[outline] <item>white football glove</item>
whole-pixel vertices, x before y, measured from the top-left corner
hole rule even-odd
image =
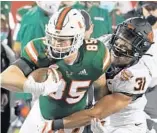
[[[46,96],[44,95],[49,95],[49,94],[57,91],[62,83],[63,80],[62,79],[56,83],[56,80],[55,82],[52,74],[52,72],[50,72],[46,81],[41,83],[35,82],[35,81],[31,75],[25,82],[23,88],[24,92],[29,93],[31,93],[37,95],[42,95]]]
[[[96,118],[95,118],[91,120],[91,129],[93,133],[106,133],[105,130],[105,129],[102,125],[100,120]]]

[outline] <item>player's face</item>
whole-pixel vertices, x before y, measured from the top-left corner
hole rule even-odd
[[[132,57],[129,56],[130,54],[131,56],[132,50],[132,44],[131,46],[130,41],[126,40],[127,39],[120,37],[122,38],[119,38],[116,40],[114,45],[114,49],[111,50],[111,59],[113,64],[118,66],[122,66],[127,65],[132,61]],[[126,56],[127,54],[128,56]]]
[[[51,35],[47,34],[46,37],[46,44],[48,47],[48,49],[47,49],[50,56],[50,57],[58,59],[61,59],[68,58],[70,55],[71,57],[74,52],[73,49],[74,51],[74,43],[76,40],[75,41],[74,36],[61,36]]]
[[[71,48],[72,40],[70,39],[63,39],[53,38],[52,42],[52,46],[55,51],[57,52],[61,52],[66,53],[64,52],[69,52],[70,48]]]

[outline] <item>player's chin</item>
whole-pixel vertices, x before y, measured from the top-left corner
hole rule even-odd
[[[111,60],[114,65],[115,63],[115,65],[120,63],[120,57],[111,56]]]
[[[120,58],[122,57],[117,57],[116,59],[115,57],[112,63],[116,66],[118,66],[125,65],[125,61],[124,63],[123,59]]]
[[[111,61],[113,65],[118,66],[122,66],[128,64],[130,61],[131,60],[127,58],[129,57],[120,56],[122,57],[118,56],[114,55],[116,54],[111,54]]]
[[[115,62],[111,63],[115,66],[118,66],[122,64]]]

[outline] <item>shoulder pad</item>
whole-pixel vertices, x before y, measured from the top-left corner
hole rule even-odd
[[[24,49],[24,51],[22,55],[35,64],[38,65],[38,59],[39,55],[45,54],[44,53],[45,47],[44,42],[44,38],[37,38],[39,39],[35,39],[31,41],[28,43],[27,44]]]
[[[146,69],[144,65],[142,68],[142,66],[139,68],[134,66],[132,69],[131,67],[123,70],[112,79],[112,88],[111,86],[112,91],[119,92],[125,92],[131,94],[141,94],[145,93],[145,92],[149,86],[150,83],[152,78],[151,77],[148,72],[147,67]]]
[[[126,81],[131,79],[133,77],[133,73],[129,70],[127,69],[123,69],[120,74],[120,78],[122,81]]]

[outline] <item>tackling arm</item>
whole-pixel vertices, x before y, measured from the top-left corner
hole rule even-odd
[[[26,78],[25,75],[27,76],[29,74],[33,71],[34,71],[34,69],[32,66],[31,67],[27,61],[24,61],[24,59],[20,59],[16,61],[14,65],[12,65],[5,70],[5,71],[1,73],[0,78],[1,76],[1,83],[2,87],[7,89],[11,91],[22,92],[31,93],[35,95],[48,95],[53,92],[56,92],[60,85],[61,85],[62,81],[63,80],[61,80],[56,83],[53,78],[53,71],[48,71],[48,75],[47,79],[43,82],[39,83],[34,80],[33,77]]]
[[[110,95],[105,96],[100,100],[97,102],[93,108],[85,110],[75,113],[70,116],[63,118],[64,128],[74,128],[82,126],[89,124],[92,119],[95,118],[101,119],[106,117],[110,115],[119,111],[124,108],[131,102],[132,98],[123,94],[119,93],[115,93]]]

